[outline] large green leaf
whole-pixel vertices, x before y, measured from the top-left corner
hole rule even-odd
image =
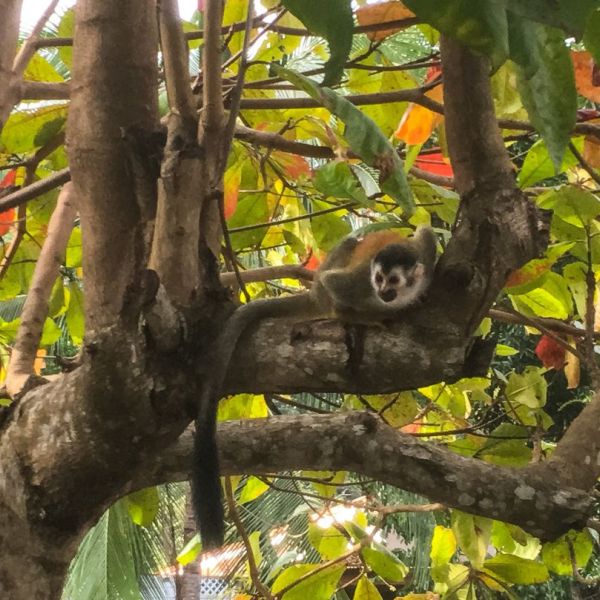
[[[324,2],[320,0],[282,0],[282,4],[295,16],[302,21],[311,32],[326,39],[330,50],[330,57],[325,66],[325,74],[323,85],[330,86],[339,82],[343,74],[343,68],[352,47],[353,23],[351,0],[328,0]]]
[[[548,569],[543,563],[507,554],[499,554],[485,562],[483,566],[483,571],[490,574],[504,582],[511,584],[529,585],[543,582],[548,580],[549,576]]]
[[[517,178],[518,183],[521,188],[525,188],[533,185],[543,180],[556,176],[557,172],[554,166],[547,147],[544,140],[539,140],[532,145],[527,154]],[[568,148],[564,155],[561,166],[557,171],[560,173],[567,171],[578,164],[577,159]],[[583,138],[578,138],[573,142],[580,152],[583,150]]]
[[[540,408],[544,406],[546,402],[547,390],[547,383],[541,373],[541,370],[535,367],[527,367],[522,374],[512,373],[509,378],[505,392],[508,399],[513,403],[521,404],[533,408]]]
[[[243,227],[267,222],[270,215],[267,200],[266,194],[260,193],[255,194],[248,194],[241,198],[232,217],[228,221],[228,226],[230,230],[239,227]],[[260,244],[269,227],[265,226],[238,232],[231,231],[231,242],[234,250],[239,250]]]
[[[408,213],[412,213],[414,206],[410,189],[408,185],[401,160],[393,147],[374,122],[346,99],[328,88],[322,88],[308,78],[295,72],[276,65],[272,65],[276,74],[288,80],[314,98],[344,122],[345,126],[344,136],[353,151],[368,165],[378,169],[380,175],[379,182],[382,191],[391,197]]]
[[[67,583],[63,592],[63,599],[90,600],[138,600],[141,596],[133,561],[131,542],[131,530],[134,526],[129,517],[123,503],[118,503],[102,516],[100,520],[88,533],[82,542],[69,572]]]
[[[472,515],[453,509],[451,515],[452,529],[456,537],[458,544],[471,563],[474,568],[481,568],[485,559],[491,533],[492,521],[489,519]]]
[[[382,597],[377,588],[367,577],[363,575],[360,578],[357,584],[353,598],[353,600],[382,600]]]
[[[550,2],[546,0],[503,0],[509,10],[528,19],[563,29],[565,31],[579,37],[584,31],[590,12],[600,5],[599,0],[554,0]]]
[[[310,522],[308,532],[308,539],[324,560],[330,560],[338,558],[346,552],[349,542],[348,537],[344,535],[335,527],[322,528],[316,523]]]
[[[584,568],[591,556],[593,548],[593,543],[591,537],[587,531],[576,532],[570,531],[554,542],[549,542],[543,545],[542,552],[542,558],[544,563],[550,570],[559,575],[571,575],[573,567],[569,545],[573,546],[572,547],[577,568]]]
[[[294,586],[282,595],[282,600],[305,600],[309,598],[313,600],[329,600],[335,591],[340,578],[347,566],[336,564],[317,571],[312,577],[310,573],[320,567],[315,564],[298,564],[287,568],[278,576],[272,586],[272,592],[276,595],[289,586]],[[297,585],[292,585],[297,581],[300,581]]]
[[[398,558],[383,545],[375,542],[370,546],[362,549],[361,554],[368,566],[378,575],[385,580],[392,583],[398,583],[404,579],[408,573],[408,567]]]
[[[443,33],[457,39],[480,54],[486,55],[490,58],[494,71],[508,58],[508,30],[505,6],[501,0],[405,0],[404,3],[420,18],[431,24]]]
[[[522,36],[529,38],[528,49],[535,42],[536,51],[533,55],[538,62],[537,66],[528,63],[525,67],[517,64],[517,81],[522,100],[532,123],[545,140],[551,159],[558,173],[561,166],[570,135],[576,121],[577,97],[572,63],[561,30],[531,22],[520,22]]]

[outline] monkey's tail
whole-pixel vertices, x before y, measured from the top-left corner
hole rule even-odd
[[[239,338],[250,325],[266,318],[295,315],[300,317],[311,316],[314,311],[309,293],[305,293],[281,298],[254,301],[237,309],[226,324],[217,344],[216,360],[214,367],[202,388],[193,447],[191,480],[192,504],[196,522],[201,535],[203,550],[213,549],[222,546],[224,539],[224,515],[216,434],[216,426],[218,402],[221,396],[228,369]]]

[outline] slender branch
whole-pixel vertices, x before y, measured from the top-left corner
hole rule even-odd
[[[295,217],[291,217],[274,221],[243,226],[229,229],[229,233],[235,233],[279,225],[303,220],[308,218],[312,218],[335,212],[356,206],[356,202],[348,202],[337,206],[312,212],[305,215],[300,215]]]
[[[536,318],[527,317],[515,311],[508,311],[497,309],[490,309],[488,315],[493,319],[502,322],[537,327],[537,324],[546,329],[574,337],[584,337],[586,334],[585,330],[556,319],[550,318],[534,317]]]
[[[369,94],[348,95],[343,97],[354,105],[372,105],[397,102],[413,102],[421,105],[435,112],[443,114],[444,106],[424,95],[428,88],[411,88],[411,89]],[[310,97],[301,97],[299,98],[246,98],[241,100],[240,109],[246,109],[303,109],[321,107],[322,103]]]
[[[13,65],[13,76],[20,79],[28,64],[38,48],[37,44],[41,33],[46,23],[54,11],[58,3],[58,0],[52,0],[35,25],[25,42],[24,42],[15,58]]]
[[[205,130],[218,133],[222,127],[224,110],[222,96],[221,61],[221,34],[222,0],[208,0],[205,4],[204,16],[205,20],[205,33],[203,51],[203,65],[202,69],[203,83],[203,126]]]
[[[249,569],[250,577],[254,586],[262,598],[269,600],[274,598],[270,591],[262,582],[260,578],[260,573],[254,555],[253,548],[243,523],[237,510],[230,477],[224,478],[225,486],[225,495],[228,507],[229,516],[234,523],[245,548]]]
[[[6,381],[7,392],[13,397],[21,392],[33,371],[33,366],[43,327],[48,311],[48,303],[54,283],[57,277],[76,214],[71,184],[66,184],[62,190],[48,226],[48,233],[35,268],[21,316],[21,322],[9,364]]]
[[[288,278],[310,281],[314,280],[314,271],[297,264],[290,265],[280,265],[246,270],[239,273],[241,280],[245,283],[260,282],[277,279]],[[237,280],[235,272],[227,272],[220,275],[220,280],[223,286],[230,286],[235,284]]]
[[[45,178],[5,196],[0,201],[0,212],[13,208],[38,197],[47,192],[60,186],[69,181],[71,177],[69,168],[65,168]]]
[[[598,185],[600,185],[600,176],[596,170],[586,161],[584,157],[573,143],[569,141],[569,149],[583,168]]]
[[[353,33],[364,33],[396,28],[405,28],[420,22],[417,18],[410,18],[358,26],[353,29]],[[50,47],[71,46],[73,43],[73,39],[68,37],[56,37],[54,38],[44,38],[37,41],[36,48]],[[279,33],[306,37],[314,35],[309,31],[305,29],[286,27],[276,27],[273,30]],[[221,26],[221,34],[224,35],[245,30],[245,21],[241,21],[225,26]],[[196,40],[204,38],[204,31],[193,31],[184,33],[186,40]],[[264,20],[265,15],[261,15],[254,18],[252,25],[254,27],[264,26],[269,28],[270,22]]]
[[[572,540],[567,536],[566,541],[568,546],[570,559],[572,568],[572,572],[573,576],[577,582],[585,586],[594,586],[600,583],[600,577],[586,578],[581,575],[578,568],[576,556],[575,551]]]
[[[160,9],[159,16],[159,27],[161,48],[165,67],[165,76],[167,87],[167,94],[171,110],[177,111],[184,121],[196,121],[196,115],[195,104],[189,80],[188,61],[188,50],[179,16],[177,0],[162,0],[159,4]]]

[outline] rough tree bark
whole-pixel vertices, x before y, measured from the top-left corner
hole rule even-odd
[[[58,598],[68,565],[83,535],[112,501],[143,485],[184,478],[189,450],[187,424],[226,305],[214,276],[214,260],[204,248],[212,246],[219,186],[213,163],[205,171],[201,145],[222,131],[220,106],[210,108],[211,118],[189,143],[190,152],[166,154],[160,199],[176,203],[174,224],[156,212],[156,148],[152,137],[158,124],[156,104],[156,27],[152,0],[134,2],[78,0],[68,145],[75,197],[80,210],[84,244],[87,334],[81,367],[53,382],[34,389],[15,402],[0,424],[0,596],[13,600]],[[404,314],[387,332],[365,330],[364,348],[351,347],[344,326],[335,322],[294,326],[268,321],[248,332],[241,341],[227,384],[227,391],[266,392],[324,391],[377,393],[412,388],[486,371],[485,348],[472,342],[471,334],[502,287],[507,273],[543,251],[548,224],[515,187],[493,114],[486,62],[446,39],[443,46],[448,137],[462,199],[459,217],[426,302]],[[386,426],[372,416],[359,414],[269,419],[266,423],[230,422],[219,428],[224,467],[227,473],[273,472],[282,469],[349,468],[472,512],[508,520],[547,538],[585,520],[591,502],[587,492],[599,474],[597,399],[587,408],[597,424],[576,421],[550,464],[517,471],[461,458],[442,448],[417,441]],[[190,167],[196,175],[209,172],[198,203],[210,229],[177,229],[191,184],[171,185]],[[147,344],[147,332],[139,330],[143,315],[169,308],[177,314],[164,320],[165,335],[181,344]],[[182,251],[200,273],[180,296],[167,275],[170,262]],[[182,46],[166,20],[163,40],[165,56]],[[173,86],[168,100],[185,114],[188,99],[180,86]],[[161,293],[146,271],[151,254],[163,286]],[[204,97],[209,104],[219,97],[220,76]],[[172,78],[181,77],[176,57],[165,65]],[[159,319],[148,319],[150,335],[160,333]],[[189,137],[189,119],[182,119],[171,126],[174,138],[183,120]],[[174,249],[178,234],[185,236],[185,244]],[[220,61],[204,68],[214,75]],[[468,105],[468,120],[461,116]]]

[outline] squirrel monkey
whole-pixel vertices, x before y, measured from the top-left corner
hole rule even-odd
[[[301,320],[335,317],[348,322],[373,322],[391,318],[399,311],[415,303],[426,291],[432,279],[436,258],[436,239],[431,227],[419,227],[412,238],[404,238],[390,230],[367,234],[364,238],[348,237],[331,251],[318,270],[310,291],[295,295],[253,301],[238,308],[227,322],[218,340],[214,368],[202,390],[196,426],[191,480],[193,505],[202,540],[203,550],[222,546],[224,535],[224,520],[216,439],[216,414],[226,375],[239,338],[250,325],[266,318],[286,317]]]

